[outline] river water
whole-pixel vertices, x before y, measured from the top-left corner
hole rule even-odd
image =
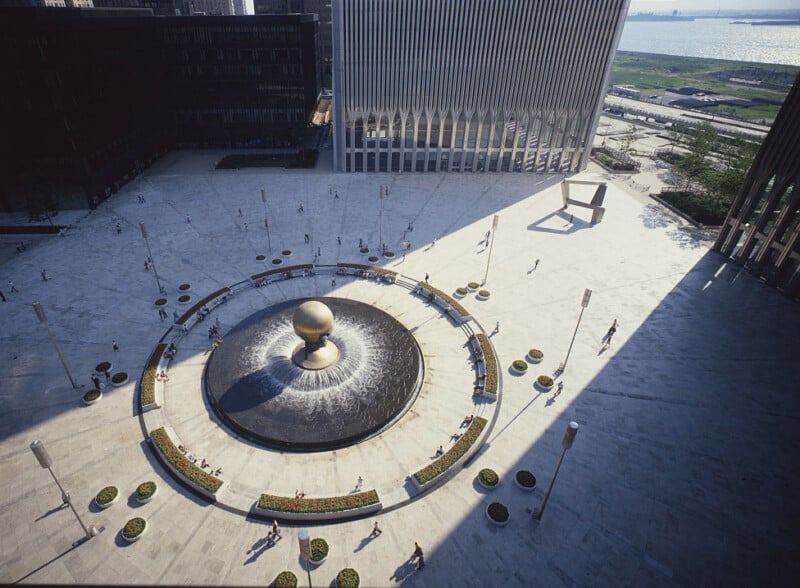
[[[800,66],[800,26],[756,26],[731,24],[735,19],[698,19],[693,21],[675,22],[636,22],[626,21],[619,46],[619,50],[675,55]]]

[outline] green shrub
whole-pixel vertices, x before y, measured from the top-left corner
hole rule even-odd
[[[478,291],[478,296],[480,296],[486,298],[490,297],[490,291],[483,289]]]
[[[256,260],[258,261],[262,261],[266,259],[266,256],[260,254],[256,256]]]
[[[356,570],[351,568],[344,568],[336,575],[336,585],[340,588],[359,588],[360,584],[360,577]]]
[[[508,521],[509,517],[509,512],[506,506],[498,502],[492,502],[488,507],[488,514],[491,519],[497,522],[504,522]]]
[[[87,402],[91,402],[100,398],[101,394],[100,390],[96,389],[89,389],[83,396],[83,400]]]
[[[95,370],[95,371],[99,373],[103,373],[111,368],[111,363],[107,361],[104,361],[96,365]]]
[[[144,518],[140,517],[136,517],[127,521],[122,531],[123,537],[130,539],[137,537],[143,532],[146,526],[146,522]]]
[[[274,588],[296,588],[298,584],[298,578],[293,572],[289,571],[283,571],[277,576],[273,582]]]
[[[292,251],[287,249],[286,250],[282,250],[282,255],[287,256],[291,255],[292,253]]]
[[[525,470],[521,470],[516,472],[515,477],[517,482],[524,487],[531,488],[535,487],[536,483],[536,479],[532,472]]]
[[[552,378],[548,376],[544,375],[540,375],[537,379],[537,383],[542,386],[545,387],[551,387],[555,384]]]
[[[191,286],[187,283],[184,283],[180,285],[178,289],[181,291],[185,291],[189,290]]]
[[[329,550],[329,546],[326,540],[321,538],[315,538],[310,541],[311,555],[311,561],[319,562],[323,559],[328,556]]]
[[[188,295],[185,294],[178,297],[178,301],[183,303],[187,302],[192,298]]]
[[[528,366],[526,362],[522,360],[514,360],[512,363],[512,367],[519,371],[526,371]]]
[[[369,249],[365,247],[359,250],[361,254],[365,254],[369,253]]]
[[[155,378],[157,373],[159,361],[168,345],[164,343],[157,345],[153,353],[150,357],[146,366],[142,381],[140,401],[142,407],[155,403]]]
[[[379,258],[378,257],[373,255],[368,257],[368,261],[373,262],[373,263],[378,261]]]
[[[494,354],[493,349],[486,335],[479,332],[476,336],[480,344],[485,363],[486,375],[484,385],[484,389],[486,393],[496,394],[498,383],[496,358]]]
[[[157,489],[156,483],[152,481],[147,481],[142,483],[137,487],[136,491],[136,495],[137,499],[141,500],[145,500],[152,497],[155,493]]]
[[[529,356],[535,359],[543,359],[543,352],[537,349],[533,348],[528,351]]]
[[[479,288],[480,284],[476,282],[472,281],[474,282],[469,282],[467,286],[468,286],[469,289],[476,290]]]
[[[118,496],[119,492],[118,488],[114,486],[106,486],[96,495],[95,500],[98,504],[103,505],[107,504],[113,501]]]
[[[499,482],[499,478],[497,474],[494,470],[487,468],[483,468],[478,473],[478,477],[480,481],[484,484],[488,486],[496,486]]]
[[[463,296],[464,295],[468,294],[468,290],[466,288],[460,287],[456,289],[456,293]]]
[[[167,304],[167,299],[165,298],[159,298],[155,300],[155,305],[158,306],[163,306]]]
[[[379,503],[378,493],[374,490],[369,491],[333,497],[313,498],[304,498],[288,497],[266,494],[262,494],[258,502],[258,508],[282,512],[305,513],[339,512],[368,506]]]
[[[282,260],[278,258],[274,258],[276,259],[272,259],[271,263],[274,265],[278,265],[282,264]]]
[[[128,378],[128,374],[125,372],[118,372],[114,374],[113,374],[111,378],[111,382],[115,384],[119,384],[123,382]]]

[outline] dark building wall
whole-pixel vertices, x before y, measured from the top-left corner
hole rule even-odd
[[[101,17],[91,10],[20,8],[0,11],[0,58],[5,65],[0,72],[0,105],[4,113],[1,129],[6,147],[0,156],[0,171],[5,175],[0,192],[0,206],[7,211],[35,207],[57,198],[61,207],[91,206],[129,180],[172,146],[183,144],[204,146],[291,145],[307,124],[319,92],[319,76],[316,64],[316,19],[310,15],[183,18],[179,17]],[[80,202],[64,195],[77,193],[83,195]]]
[[[734,201],[714,247],[718,251],[745,267],[792,298],[800,297],[800,76],[799,74],[755,159],[744,184]]]

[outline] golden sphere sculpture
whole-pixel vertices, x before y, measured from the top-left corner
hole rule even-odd
[[[327,335],[332,334],[334,323],[334,316],[329,307],[320,301],[308,301],[300,305],[293,314],[292,322],[295,333],[303,339],[304,343],[299,344],[293,352],[292,359],[295,364],[305,369],[318,370],[329,366],[339,360],[339,351],[335,344],[327,340]]]

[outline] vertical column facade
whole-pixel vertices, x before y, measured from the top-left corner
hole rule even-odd
[[[480,171],[576,172],[586,166],[609,73],[629,0],[333,0],[334,69],[334,165],[340,171]]]
[[[798,75],[757,155],[744,183],[733,203],[713,249],[731,258],[793,298],[800,298],[800,75]]]

